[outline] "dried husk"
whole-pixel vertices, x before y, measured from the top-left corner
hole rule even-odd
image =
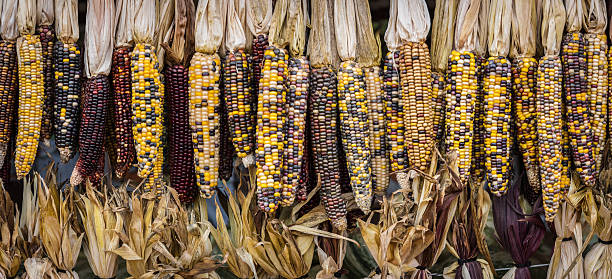
[[[159,69],[160,73],[162,71],[165,65],[165,55],[166,49],[162,47],[163,43],[171,41],[175,22],[175,8],[177,1],[156,0],[157,2],[155,6],[156,8],[156,24],[153,47],[155,45],[155,50],[158,61],[160,66]]]
[[[56,34],[59,41],[66,44],[72,44],[77,42],[79,38],[78,11],[78,0],[55,0],[55,11],[56,17],[55,24]]]
[[[36,14],[37,16],[36,4],[37,0],[12,0],[19,3],[17,11],[17,20],[18,30],[20,35],[33,35],[35,31],[36,23]]]
[[[506,57],[508,54],[510,46],[510,34],[511,28],[507,27],[511,25],[512,15],[512,1],[508,0],[491,0],[491,6],[488,23],[488,49],[490,57]]]
[[[334,0],[334,7],[333,11],[334,19],[334,24],[336,39],[336,45],[339,56],[342,61],[354,61],[357,53],[357,36],[356,13],[355,1]]]
[[[37,190],[42,182],[42,178],[38,175],[33,175],[32,178],[28,178],[24,179],[22,203],[21,204],[21,215],[19,220],[20,234],[23,241],[23,245],[21,248],[24,255],[29,258],[39,257],[42,251],[40,236],[40,212],[38,200],[38,192]]]
[[[456,51],[463,52],[475,51],[478,42],[479,17],[482,1],[483,0],[460,0],[457,10],[456,25],[456,30],[454,34],[454,45]]]
[[[1,4],[0,25],[0,37],[4,40],[15,41],[19,35],[18,29],[17,18],[15,15],[18,11],[18,1],[12,0],[0,0]]]
[[[273,12],[273,0],[250,0],[246,2],[246,21],[251,33],[252,33],[256,36],[261,35],[266,35],[269,30]]]
[[[115,21],[116,25],[115,34],[115,47],[131,47],[133,44],[134,22],[135,4],[135,0],[117,0],[116,5],[116,14]]]
[[[315,241],[319,263],[322,269],[316,274],[316,279],[332,279],[336,278],[335,273],[341,270],[346,252],[347,242],[343,240],[329,240],[336,245],[332,248],[327,248],[320,244],[318,237],[316,237]],[[333,251],[326,252],[326,250],[331,250]],[[335,254],[331,253],[335,252]]]
[[[431,43],[430,54],[432,61],[432,71],[445,74],[448,67],[448,57],[450,56],[453,46],[453,41],[455,29],[457,7],[458,7],[459,0],[436,0],[436,4],[435,8],[431,34]]]
[[[37,10],[37,24],[38,26],[45,25],[52,25],[54,22],[55,11],[54,8],[54,1],[46,0],[37,0],[36,6]]]
[[[173,35],[171,39],[165,39],[161,46],[165,49],[166,59],[170,65],[179,64],[187,67],[194,50],[194,24],[195,8],[192,0],[176,0],[174,7],[174,22],[171,26],[169,33]]]
[[[542,29],[541,27],[542,42],[545,56],[558,56],[560,49],[566,17],[565,9],[561,0],[543,0],[542,9]]]
[[[114,24],[115,6],[113,0],[88,0],[85,31],[84,45],[85,51],[85,71],[88,78],[100,75],[108,75],[111,68],[113,48],[114,46]]]
[[[378,67],[380,66],[381,56],[380,43],[378,38],[374,34],[369,4],[369,1],[365,0],[355,0],[357,12],[356,16],[357,26],[357,45],[359,46],[357,49],[357,61],[362,68]]]
[[[289,26],[288,21],[288,13],[290,2],[293,2],[295,0],[277,0],[274,9],[270,25],[268,38],[269,44],[278,48],[282,49],[286,47],[289,43],[290,37],[293,33],[291,30],[296,27]]]
[[[583,259],[579,252],[582,248],[583,244],[582,239],[582,225],[580,222],[580,211],[571,206],[569,202],[563,202],[555,218],[554,223],[555,230],[557,234],[554,250],[548,270],[547,278],[551,279],[564,278],[565,272],[571,278],[584,278]],[[577,263],[570,269],[575,258]]]
[[[600,205],[597,215],[597,222],[592,226],[592,230],[598,235],[599,241],[593,245],[584,258],[584,271],[585,279],[608,278],[612,278],[612,245],[608,243],[612,240],[612,217],[612,213],[602,200],[604,197],[598,197]]]
[[[332,27],[335,26],[333,15],[333,6],[332,1],[320,0],[314,0],[311,2],[312,20],[312,25],[307,48],[307,52],[309,55],[311,64],[313,68],[319,68],[328,66],[332,66],[334,69],[339,63],[339,59],[336,47],[335,28]]]
[[[489,19],[491,12],[491,0],[481,0],[479,14],[478,26],[478,30],[476,33],[477,38],[476,40],[475,53],[477,56],[485,58],[485,57],[489,56],[488,52],[489,28]],[[505,1],[501,0],[499,1]]]
[[[288,15],[287,24],[290,32],[288,46],[289,44],[289,51],[292,57],[300,57],[304,55],[304,51],[306,42],[306,29],[308,25],[310,25],[307,7],[307,0],[294,0],[289,3],[288,12],[287,10]]]
[[[22,242],[19,229],[19,223],[20,215],[8,192],[4,189],[4,185],[0,185],[0,278],[14,277],[17,273],[22,262],[25,258],[24,254],[19,248]]]
[[[567,17],[566,20],[566,24],[565,28],[568,33],[575,32],[580,32],[583,26],[585,18],[586,9],[586,5],[585,0],[564,0],[565,8]],[[542,20],[543,24],[546,21]]]
[[[195,27],[195,51],[210,55],[214,54],[220,47],[223,37],[224,25],[225,21],[223,19],[225,14],[224,11],[223,0],[209,0],[207,1],[199,1],[196,12]]]
[[[536,52],[536,44],[538,20],[535,1],[529,0],[513,0],[512,19],[512,45],[510,51],[510,57],[515,58],[534,57]]]
[[[389,10],[390,14],[386,30],[384,35],[384,39],[388,49],[391,52],[398,50],[401,45],[401,40],[398,33],[398,10],[397,8],[398,4],[398,0],[390,0],[390,6]]]
[[[584,28],[587,33],[594,34],[604,34],[605,30],[607,26],[607,19],[606,0],[586,0],[586,11],[584,15]]]
[[[245,49],[247,53],[252,53],[253,34],[250,29],[247,22],[247,2],[251,1],[249,0],[233,0],[240,19],[240,21],[242,25],[242,29],[244,30],[245,34]]]
[[[428,8],[425,0],[398,0],[397,5],[398,14],[397,17],[397,31],[402,43],[411,42],[419,42],[424,41],[429,33],[431,21]]]
[[[134,16],[133,37],[134,43],[142,43],[146,44],[153,45],[154,41],[154,37],[156,30],[156,0],[135,0],[134,9]]]
[[[226,6],[225,30],[224,45],[226,50],[230,52],[234,52],[236,50],[245,49],[246,43],[246,34],[240,19],[240,15],[235,4],[235,1],[227,1]]]

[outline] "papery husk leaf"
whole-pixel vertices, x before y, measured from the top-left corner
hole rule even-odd
[[[306,42],[306,33],[307,25],[310,25],[308,14],[307,5],[307,0],[293,0],[295,1],[290,1],[287,13],[288,13],[287,26],[289,27],[287,31],[290,32],[288,36],[288,40],[289,50],[292,57],[299,57],[304,55],[304,51]]]
[[[225,22],[223,18],[225,14],[224,9],[225,7],[222,0],[210,0],[206,1],[200,1],[197,6],[195,24],[195,51],[210,55],[215,53],[219,48],[222,42]]]
[[[310,60],[312,67],[317,68],[328,66],[336,67],[339,63],[339,58],[336,47],[336,42],[333,12],[333,5],[332,1],[322,0],[311,0],[312,22],[312,26],[309,35],[309,39],[307,47],[307,54],[309,54]]]
[[[389,15],[390,13],[389,19],[387,23],[387,28],[385,31],[384,38],[387,48],[391,52],[398,50],[401,45],[401,39],[398,33],[398,0],[390,0]]]
[[[250,30],[255,36],[267,34],[269,30],[273,12],[273,0],[250,0],[246,2],[246,12],[247,24]]]
[[[564,278],[564,273],[569,272],[569,278],[584,278],[584,273],[582,256],[578,256],[582,246],[582,226],[579,221],[580,213],[566,202],[561,205],[560,209],[555,218],[554,223],[555,229],[557,236],[550,265],[549,265],[547,278],[551,279]],[[570,267],[576,257],[578,263],[570,271]],[[565,241],[562,239],[571,239]]]
[[[504,0],[491,0],[491,9],[489,15],[488,26],[488,49],[490,57],[506,57],[508,54],[510,46],[510,35],[511,29],[507,26],[511,26],[512,14],[512,1]]]
[[[336,37],[336,45],[339,56],[342,61],[354,61],[356,57],[357,47],[357,36],[356,13],[355,1],[334,0],[334,8],[333,12],[335,33]]]
[[[55,26],[57,39],[61,42],[67,44],[72,44],[77,42],[79,38],[78,10],[78,0],[55,0],[55,15],[56,13]],[[53,2],[52,0],[47,2]]]
[[[281,49],[286,47],[289,44],[290,36],[292,36],[291,28],[288,23],[288,13],[290,2],[291,0],[277,0],[275,4],[270,26],[268,38],[269,44]]]
[[[453,48],[453,41],[455,29],[456,17],[456,13],[459,0],[436,0],[433,20],[431,34],[430,54],[432,61],[432,70],[441,73],[446,73],[448,66],[448,58],[450,55]]]
[[[89,78],[99,75],[107,75],[110,73],[114,44],[115,26],[114,24],[115,10],[114,0],[88,0],[88,5],[87,9],[84,44],[85,52],[85,57],[84,62],[85,68],[85,72]]]
[[[12,0],[20,3],[17,10],[17,20],[18,30],[20,35],[33,35],[35,31],[36,23],[36,17],[37,13],[36,6],[37,0]]]
[[[461,268],[460,275],[461,273],[462,278],[471,278],[469,270],[465,264],[460,266],[457,262],[453,262],[450,266],[444,268],[442,277],[445,279],[454,279],[458,273],[457,269]],[[492,272],[488,262],[482,259],[475,260],[481,265],[482,269],[482,279],[491,279],[495,278]]]
[[[566,24],[565,28],[568,33],[575,32],[579,32],[585,24],[586,8],[585,0],[564,0],[564,4],[566,12],[567,17],[566,18]]]
[[[427,4],[424,0],[398,0],[397,5],[397,27],[398,35],[402,43],[409,42],[419,42],[424,41],[429,33],[431,21]]]
[[[172,40],[171,36],[172,37],[175,25],[175,9],[177,1],[156,0],[156,9],[155,13],[156,17],[156,22],[155,31],[153,39],[153,46],[155,46],[155,51],[159,64],[159,71],[163,70],[165,63],[166,49],[162,45],[167,42]]]
[[[529,57],[534,57],[536,52],[536,44],[538,20],[535,1],[529,0],[514,0],[512,10],[512,30],[511,34],[512,38],[512,45],[510,51],[510,56],[514,58]]]
[[[117,0],[116,5],[115,24],[116,22],[115,37],[115,47],[129,47],[133,45],[134,22],[135,4],[135,0]]]
[[[246,33],[244,29],[242,24],[241,19],[234,1],[227,1],[226,6],[225,33],[224,42],[226,50],[230,52],[241,49],[245,49],[246,43]]]
[[[604,34],[607,24],[608,17],[607,19],[606,0],[586,0],[586,8],[584,18],[584,28],[587,33],[596,34]]]
[[[601,241],[612,241],[612,213],[602,202],[598,212],[598,218],[596,224],[593,229],[597,234],[600,241],[594,244],[584,258],[584,274],[586,279],[605,278],[610,278],[612,275],[612,245],[602,243]]]
[[[489,42],[488,44],[489,36],[489,19],[491,12],[491,0],[481,0],[479,12],[478,29],[476,33],[477,40],[476,38],[475,54],[481,57],[485,57],[489,56],[488,53]],[[506,1],[502,0],[500,1]]]
[[[357,40],[357,61],[362,68],[367,68],[380,66],[381,56],[380,43],[378,38],[374,34],[370,10],[369,1],[365,0],[355,0],[356,2]]]
[[[566,21],[566,15],[564,6],[561,0],[543,0],[542,9],[542,26],[541,30],[542,42],[544,50],[544,55],[549,56],[558,56],[562,39],[564,26]]]
[[[40,211],[38,205],[38,188],[34,191],[32,191],[32,184],[39,188],[38,184],[42,183],[39,174],[33,176],[33,179],[29,178],[24,179],[23,192],[21,215],[19,220],[20,236],[24,241],[22,251],[26,257],[36,257],[41,250],[40,243]]]
[[[3,22],[0,25],[0,37],[5,40],[11,41],[15,41],[19,35],[17,20],[17,18],[15,15],[18,11],[18,1],[12,0],[0,0],[1,5],[0,22]]]
[[[135,0],[134,9],[134,20],[133,37],[134,43],[142,43],[152,45],[154,42],[154,36],[156,33],[156,0]]]
[[[169,31],[172,35],[172,40],[164,39],[162,45],[166,52],[166,60],[171,64],[178,64],[186,66],[189,66],[188,63],[194,50],[194,26],[195,8],[192,0],[175,0],[174,21]]]
[[[17,273],[24,258],[23,252],[18,247],[22,241],[19,229],[19,213],[10,197],[9,193],[5,190],[3,184],[0,188],[0,276],[14,277]]]
[[[479,29],[479,15],[481,7],[481,0],[459,0],[457,11],[455,37],[454,42],[455,50],[462,52],[475,50],[478,43],[477,33]]]
[[[45,25],[52,25],[54,22],[55,13],[54,6],[54,1],[44,0],[37,0],[36,6],[37,12],[36,19],[37,17],[37,24],[38,26]]]

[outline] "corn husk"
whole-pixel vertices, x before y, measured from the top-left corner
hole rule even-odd
[[[253,34],[250,29],[248,25],[247,18],[247,8],[248,10],[247,3],[251,0],[233,0],[243,29],[245,33],[245,49],[247,53],[251,53],[252,51],[253,38],[254,38]]]
[[[226,9],[224,41],[224,46],[227,51],[232,52],[241,49],[245,49],[246,43],[246,34],[240,19],[240,15],[238,12],[235,1],[228,1],[225,4]]]
[[[482,2],[481,0],[460,0],[457,10],[456,29],[454,35],[454,49],[460,52],[469,51],[474,51],[479,43],[478,39],[479,23],[479,18]]]
[[[17,20],[18,30],[20,35],[33,35],[35,31],[37,10],[36,9],[37,0],[18,0],[19,4],[17,11]]]
[[[481,0],[479,13],[478,28],[476,35],[477,36],[475,50],[475,54],[480,57],[489,57],[488,51],[489,43],[488,44],[489,36],[489,19],[491,12],[491,0]],[[501,0],[499,1],[505,1]]]
[[[19,35],[18,26],[15,15],[18,11],[18,1],[12,0],[1,0],[1,5],[0,24],[0,37],[5,40],[15,41]]]
[[[600,241],[594,244],[584,258],[584,274],[586,279],[604,278],[608,278],[612,277],[612,245],[603,243],[602,241],[608,242],[612,240],[612,214],[610,210],[603,201],[603,197],[600,196],[600,207],[597,214],[597,220],[594,226],[592,224],[592,230],[597,233]]]
[[[173,30],[175,27],[175,12],[176,1],[156,0],[156,13],[155,11],[156,19],[156,25],[154,37],[153,37],[156,55],[160,66],[159,70],[162,71],[165,65],[165,55],[166,49],[162,47],[162,43],[170,41],[173,34]]]
[[[311,2],[312,20],[312,28],[309,35],[309,39],[307,49],[307,54],[309,54],[312,67],[317,68],[328,66],[332,66],[334,69],[339,63],[339,59],[336,47],[335,28],[332,27],[335,26],[333,14],[333,6],[332,1],[320,0],[314,0]]]
[[[357,61],[362,68],[380,67],[381,57],[380,43],[378,37],[374,35],[370,11],[369,2],[365,0],[355,0],[357,12],[356,16],[357,26],[357,44],[359,47],[357,50]]]
[[[89,78],[99,75],[108,75],[111,68],[113,48],[114,46],[114,24],[115,6],[113,0],[88,0],[85,31],[84,45],[85,51],[85,58],[84,62],[86,75]]]
[[[607,26],[607,19],[606,0],[586,0],[585,12],[584,17],[584,28],[587,33],[596,34],[604,34],[605,30]]]
[[[454,30],[456,18],[456,13],[459,0],[437,0],[434,12],[431,35],[431,43],[430,54],[432,61],[432,71],[445,74],[448,67],[448,57],[450,56],[453,46]]]
[[[335,273],[341,270],[343,265],[344,258],[346,254],[347,242],[343,240],[321,239],[317,237],[315,239],[316,250],[319,263],[322,269],[316,274],[316,279],[332,279],[336,278]]]
[[[210,0],[208,1],[200,1],[197,6],[195,24],[195,51],[210,55],[214,54],[220,46],[223,38],[224,22],[223,18],[225,14],[223,10],[224,8],[222,0]]]
[[[166,59],[170,65],[177,64],[183,65],[188,67],[188,63],[194,50],[194,26],[195,8],[192,0],[176,0],[174,10],[174,22],[169,31],[172,35],[172,39],[167,39],[161,44],[165,51]]]
[[[9,193],[5,190],[3,185],[0,185],[0,278],[13,277],[16,275],[22,262],[25,258],[23,252],[18,248],[22,241],[20,236],[19,225],[20,214],[19,213],[10,197]]]
[[[384,39],[388,49],[391,52],[398,50],[401,45],[401,40],[398,33],[398,0],[390,0],[390,4],[389,13],[390,14],[386,31],[385,29]]]
[[[38,200],[38,193],[37,189],[41,186],[39,184],[43,183],[39,175],[33,175],[32,178],[28,178],[24,179],[24,187],[21,208],[21,213],[19,221],[20,232],[20,236],[23,241],[22,251],[25,256],[29,258],[39,257],[42,252],[40,237],[40,212]],[[32,190],[34,186],[34,191]]]
[[[357,36],[356,13],[355,1],[334,0],[334,8],[333,12],[335,33],[336,37],[336,45],[339,57],[343,61],[354,61],[357,54]]]
[[[506,57],[509,51],[510,43],[510,34],[511,28],[507,27],[511,25],[512,13],[512,1],[504,0],[491,0],[491,9],[489,14],[488,27],[488,49],[490,57]]]
[[[305,0],[296,0],[289,3],[287,20],[287,24],[291,32],[288,36],[289,51],[292,57],[300,57],[304,55],[304,51],[306,42],[306,30],[310,23],[310,18],[309,20],[307,1]]]
[[[409,42],[419,42],[424,41],[429,33],[431,22],[428,8],[425,0],[398,0],[397,5],[397,33],[402,43]]]
[[[273,0],[251,0],[246,2],[246,21],[249,28],[250,32],[256,36],[261,35],[267,34],[269,30],[273,12]]]
[[[565,9],[561,0],[543,0],[542,9],[542,29],[541,27],[542,42],[545,56],[558,56],[564,28],[566,17]]]
[[[566,12],[566,24],[565,28],[568,33],[573,32],[580,32],[584,24],[585,17],[586,5],[585,0],[564,0],[564,4]]]
[[[134,18],[133,37],[134,43],[142,43],[146,44],[153,45],[154,41],[154,36],[156,33],[156,0],[135,0],[134,9]]]
[[[569,202],[563,202],[556,216],[554,222],[554,226],[557,233],[554,250],[548,270],[547,277],[548,279],[564,278],[566,272],[569,278],[575,278],[579,279],[584,278],[583,262],[582,257],[579,253],[583,247],[582,236],[582,226],[580,222],[580,211],[572,207]],[[572,262],[577,258],[577,264],[572,267]]]
[[[69,44],[76,43],[79,38],[78,11],[78,0],[55,0],[55,12],[56,16],[55,25],[56,33],[58,40],[64,43]]]
[[[134,15],[135,7],[135,0],[117,0],[116,5],[115,22],[116,26],[115,33],[115,47],[131,47],[133,44]]]
[[[36,6],[37,12],[37,24],[38,26],[45,25],[52,25],[54,22],[55,13],[54,6],[54,1],[46,0],[37,0]]]
[[[288,14],[289,6],[292,0],[277,0],[274,9],[272,17],[270,24],[269,34],[268,36],[269,44],[281,49],[285,48],[289,43],[290,37],[293,36],[292,27],[289,26],[288,21]]]
[[[510,56],[513,58],[534,57],[536,52],[536,45],[538,18],[535,1],[527,0],[516,0],[513,2],[512,17],[512,30],[511,35],[512,39],[512,43],[510,51]]]

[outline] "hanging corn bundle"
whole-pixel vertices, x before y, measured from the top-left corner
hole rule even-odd
[[[562,169],[562,131],[563,127],[561,94],[562,84],[561,62],[558,56],[565,19],[565,10],[560,0],[546,0],[543,4],[542,37],[545,54],[540,60],[537,72],[537,91],[536,95],[537,111],[538,154],[544,206],[547,221],[553,220],[559,206],[560,200]]]
[[[386,136],[385,129],[387,126],[385,116],[385,98],[383,88],[380,64],[381,58],[381,52],[379,43],[374,34],[373,30],[369,4],[367,1],[357,1],[356,7],[357,11],[357,45],[359,46],[357,50],[357,63],[363,68],[368,111],[370,144],[370,151],[372,163],[372,186],[377,194],[384,194],[389,184],[389,156],[387,150]]]
[[[2,113],[0,116],[0,164],[4,165],[6,153],[9,153],[9,143],[14,136],[14,132],[12,128],[14,123],[14,118],[18,88],[17,77],[18,68],[17,67],[17,55],[16,40],[19,35],[17,22],[14,15],[17,13],[17,7],[18,1],[9,1],[3,4],[0,16],[0,39],[0,110]]]
[[[251,84],[252,104],[253,114],[256,115],[257,107],[257,95],[259,91],[259,83],[262,76],[262,70],[264,58],[264,53],[269,45],[268,38],[268,34],[273,12],[273,0],[253,0],[249,1],[246,1],[246,23],[250,31],[255,37],[252,42],[252,66],[251,71],[252,77]],[[303,26],[297,26],[297,28],[301,28]]]
[[[93,182],[100,178],[99,168],[100,162],[104,162],[104,152],[103,148],[105,129],[104,125],[107,115],[107,106],[110,96],[110,86],[108,76],[111,65],[114,30],[113,20],[114,16],[114,2],[109,0],[88,0],[85,46],[85,72],[87,77],[81,114],[81,124],[79,136],[79,158],[71,176],[70,183],[74,186],[78,185],[85,179],[89,179]]]
[[[44,84],[42,60],[42,47],[39,35],[35,35],[34,32],[36,21],[36,5],[35,0],[24,0],[19,2],[19,8],[17,11],[17,21],[20,37],[17,41],[17,53],[18,68],[19,92],[17,144],[15,154],[15,166],[18,179],[24,178],[30,171],[36,155],[40,136],[44,96]]]
[[[584,17],[585,21],[584,23],[585,31],[587,72],[586,70],[587,93],[589,104],[589,110],[592,117],[590,121],[593,134],[592,150],[596,165],[596,171],[600,170],[602,166],[607,133],[606,128],[608,109],[607,99],[608,91],[608,65],[606,55],[608,48],[605,30],[607,24],[606,5],[605,1],[601,0],[588,0],[586,5]]]
[[[342,142],[347,160],[347,167],[354,196],[357,206],[366,214],[370,212],[372,197],[371,162],[368,113],[365,84],[365,78],[362,67],[356,63],[357,39],[356,2],[334,0],[334,25],[337,38],[336,43],[338,53],[342,61],[338,70],[338,98],[340,121],[340,127]]]
[[[117,2],[117,20],[115,42],[111,69],[112,97],[112,101],[114,124],[114,130],[112,133],[116,147],[116,161],[114,165],[117,176],[122,177],[132,166],[135,155],[134,139],[132,131],[132,91],[131,84],[132,80],[130,67],[131,59],[131,52],[133,48],[133,33],[134,21],[133,17],[135,0],[121,0]]]
[[[312,28],[308,44],[308,52],[311,58],[311,65],[309,103],[310,119],[311,117],[310,133],[312,137],[312,150],[314,171],[321,185],[321,200],[327,214],[333,226],[342,232],[347,227],[346,214],[346,205],[341,196],[338,150],[339,140],[336,132],[338,124],[336,120],[338,116],[337,107],[337,79],[333,69],[338,60],[335,48],[335,42],[333,12],[332,2],[325,0],[314,0],[312,4]]]
[[[49,145],[49,141],[53,133],[54,101],[55,96],[54,75],[54,47],[56,36],[54,25],[55,10],[54,9],[54,1],[44,0],[37,0],[36,8],[37,12],[37,28],[36,32],[39,34],[42,47],[42,61],[43,69],[44,89],[45,93],[44,95],[43,110],[41,128],[41,136],[47,146]]]
[[[189,70],[189,93],[190,103],[189,110],[189,119],[191,128],[196,176],[196,181],[202,195],[206,197],[211,197],[214,190],[217,186],[219,171],[219,160],[222,155],[219,151],[221,130],[227,130],[226,126],[220,126],[220,79],[221,61],[216,52],[220,45],[224,28],[222,15],[224,15],[222,1],[200,1],[197,8],[195,28],[195,48],[196,52],[192,58]]]
[[[282,179],[283,161],[286,139],[285,140],[286,106],[288,71],[288,56],[284,48],[288,43],[285,25],[289,0],[281,0],[276,3],[270,29],[269,41],[270,45],[266,48],[259,87],[257,117],[257,128],[256,132],[257,140],[256,162],[257,166],[257,199],[259,207],[267,212],[272,212],[278,208],[279,204],[288,193],[284,193]]]
[[[78,1],[74,0],[56,0],[55,5],[57,18],[56,25],[58,40],[54,48],[55,91],[53,112],[55,142],[60,154],[60,158],[63,163],[67,163],[72,157],[76,151],[80,116],[81,72],[81,52],[77,43],[79,37],[78,14]]]
[[[165,59],[168,64],[164,70],[165,74],[166,90],[164,99],[167,104],[168,126],[169,170],[171,186],[177,190],[181,202],[190,203],[197,197],[196,178],[194,164],[194,156],[195,150],[192,143],[192,137],[193,133],[190,122],[190,101],[188,68],[187,64],[193,53],[195,8],[193,2],[189,0],[175,0],[174,5],[174,10],[165,11],[174,14],[171,32],[173,36],[161,44],[165,50]],[[210,171],[216,174],[216,167]]]
[[[550,262],[547,273],[547,279],[574,278],[584,278],[583,258],[581,254],[583,242],[582,226],[580,220],[580,212],[573,208],[567,201],[560,205],[559,212],[555,217],[554,222],[555,231],[557,235],[552,256]],[[570,267],[575,260],[576,264],[571,270]]]

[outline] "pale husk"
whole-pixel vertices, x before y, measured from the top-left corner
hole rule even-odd
[[[477,34],[479,29],[479,15],[481,7],[481,0],[460,0],[457,10],[456,25],[454,44],[455,50],[462,52],[475,50],[478,43],[478,38]]]
[[[250,29],[247,22],[247,2],[251,0],[233,0],[242,25],[242,29],[244,30],[245,36],[245,49],[247,53],[251,53],[252,49],[253,39],[253,34]]]
[[[507,28],[511,26],[512,18],[512,1],[506,0],[491,0],[491,6],[488,23],[488,51],[490,57],[505,57],[508,55],[510,47],[510,38],[511,28]]]
[[[592,225],[592,230],[596,232],[600,240],[595,244],[591,248],[584,258],[584,271],[585,279],[608,278],[612,278],[612,245],[603,243],[600,241],[612,241],[612,235],[612,213],[609,208],[606,207],[603,202],[600,202],[600,207],[598,211],[597,221],[595,225]]]
[[[289,42],[290,36],[292,36],[291,27],[289,27],[287,22],[288,16],[288,11],[291,0],[278,0],[275,5],[270,25],[269,33],[268,38],[269,44],[278,48],[285,48]]]
[[[21,205],[21,215],[19,220],[20,234],[24,242],[22,249],[23,254],[27,257],[32,258],[40,256],[42,250],[40,238],[40,210],[38,206],[38,188],[42,186],[38,185],[43,183],[41,178],[38,174],[32,176],[32,178],[24,179],[22,204]]]
[[[547,278],[550,279],[564,278],[564,273],[568,273],[569,277],[579,279],[584,278],[584,273],[582,256],[578,254],[582,247],[582,226],[580,222],[580,211],[572,207],[569,202],[563,202],[555,218],[554,222],[555,230],[557,233],[554,250],[548,270]],[[570,270],[572,263],[577,257],[577,264]],[[562,239],[571,239],[565,241]]]
[[[567,19],[565,30],[568,32],[580,32],[584,24],[586,8],[585,0],[564,0],[565,7]],[[543,24],[546,21],[542,20]]]
[[[0,278],[13,277],[17,274],[21,264],[25,257],[23,253],[19,248],[22,242],[19,229],[19,221],[20,215],[8,192],[4,189],[4,185],[0,185]]]
[[[225,4],[226,10],[225,26],[224,39],[224,44],[226,51],[233,52],[240,49],[245,49],[246,43],[246,34],[241,21],[240,20],[240,15],[235,4],[235,1],[229,1]]]
[[[266,35],[269,30],[273,12],[273,0],[250,0],[246,2],[246,21],[251,33],[252,33],[256,36],[261,35]]]
[[[431,21],[428,8],[425,0],[398,0],[397,5],[398,12],[397,19],[397,27],[398,35],[402,43],[409,42],[419,42],[424,41],[429,33]]]
[[[54,6],[54,0],[37,0],[36,6],[37,10],[37,24],[38,26],[45,25],[52,25],[54,22],[55,13]]]
[[[320,0],[314,0],[311,2],[312,18],[312,27],[309,38],[307,49],[312,67],[317,68],[328,66],[335,66],[339,64],[339,59],[336,48],[335,28],[332,27],[335,26],[333,15],[333,6],[332,1]]]
[[[342,61],[355,61],[357,49],[357,38],[356,11],[355,2],[351,0],[346,1],[342,0],[334,0],[334,7],[333,11],[334,17],[334,24],[336,39],[336,45],[339,56]]]
[[[401,40],[398,33],[398,10],[397,8],[398,4],[398,0],[390,0],[390,10],[389,8],[390,15],[387,26],[387,28],[384,35],[384,39],[388,49],[391,52],[398,50],[401,45]]]
[[[439,73],[446,73],[448,66],[448,58],[450,55],[453,48],[453,41],[455,29],[456,17],[456,13],[459,0],[437,0],[435,8],[432,26],[431,39],[430,54],[432,61],[432,70]]]
[[[357,62],[364,68],[376,67],[380,66],[381,56],[380,43],[378,38],[374,34],[369,4],[369,1],[365,0],[355,0],[357,12],[356,16],[357,24],[357,45],[359,46],[357,49]]]
[[[12,0],[0,0],[1,4],[0,6],[2,11],[0,15],[0,37],[4,40],[15,41],[19,35],[18,29],[17,18],[15,15],[18,11],[18,1]]]
[[[159,65],[159,71],[161,72],[165,65],[165,55],[166,49],[162,47],[162,43],[170,41],[172,36],[174,27],[175,19],[175,11],[176,1],[156,0],[157,2],[155,6],[156,8],[156,25],[155,32],[153,40],[154,40],[153,46],[155,46],[156,55],[158,59]]]
[[[529,0],[513,0],[512,19],[512,45],[510,51],[510,56],[514,58],[529,57],[534,57],[536,52],[536,31],[538,24],[538,19],[535,1]]]
[[[489,28],[489,19],[491,12],[491,0],[481,0],[479,14],[478,27],[478,31],[476,32],[477,40],[476,38],[475,54],[480,57],[484,58],[489,56],[488,52]]]
[[[114,23],[115,8],[113,0],[88,0],[85,31],[84,45],[85,51],[85,57],[84,62],[86,75],[89,78],[99,75],[108,75],[111,69],[114,35]]]
[[[225,14],[224,12],[223,0],[208,0],[206,1],[199,1],[196,12],[195,31],[195,51],[210,55],[214,54],[219,48],[223,38],[224,24],[225,22],[223,18]]]
[[[20,35],[30,35],[34,34],[36,25],[36,13],[37,15],[36,6],[36,0],[12,0],[20,3],[17,10],[17,18],[18,30]]]
[[[154,41],[154,37],[156,28],[156,0],[135,0],[134,9],[134,18],[133,37],[134,43],[141,43],[153,45]]]
[[[176,0],[174,6],[174,21],[171,26],[169,32],[172,36],[164,40],[161,45],[164,48],[166,59],[169,65],[177,64],[187,66],[189,58],[191,58],[193,52],[194,42],[194,26],[195,8],[192,0]]]
[[[542,42],[545,56],[558,56],[564,28],[566,17],[565,9],[561,0],[543,0],[542,11],[542,26],[541,30]]]
[[[117,0],[116,5],[115,24],[116,22],[115,37],[115,47],[130,47],[133,45],[134,21],[135,4],[135,0]]]
[[[59,41],[63,43],[70,44],[76,43],[78,41],[79,37],[78,10],[78,0],[55,0],[55,10],[56,18],[55,23],[56,35]]]
[[[290,2],[287,13],[288,13],[287,24],[291,33],[289,35],[289,51],[292,57],[300,57],[304,55],[304,51],[306,42],[306,29],[308,25],[310,25],[307,7],[307,0],[296,0]]]
[[[347,241],[343,240],[338,240],[336,248],[336,255],[330,254],[328,255],[323,247],[321,247],[319,237],[315,237],[315,242],[317,255],[320,265],[322,269],[316,274],[315,279],[332,279],[336,278],[335,273],[341,270],[343,265],[344,260],[346,253],[347,245]],[[346,232],[342,233],[345,234]]]
[[[607,19],[606,0],[586,0],[586,10],[584,16],[584,28],[587,33],[596,34],[604,34],[607,24],[608,17]]]

